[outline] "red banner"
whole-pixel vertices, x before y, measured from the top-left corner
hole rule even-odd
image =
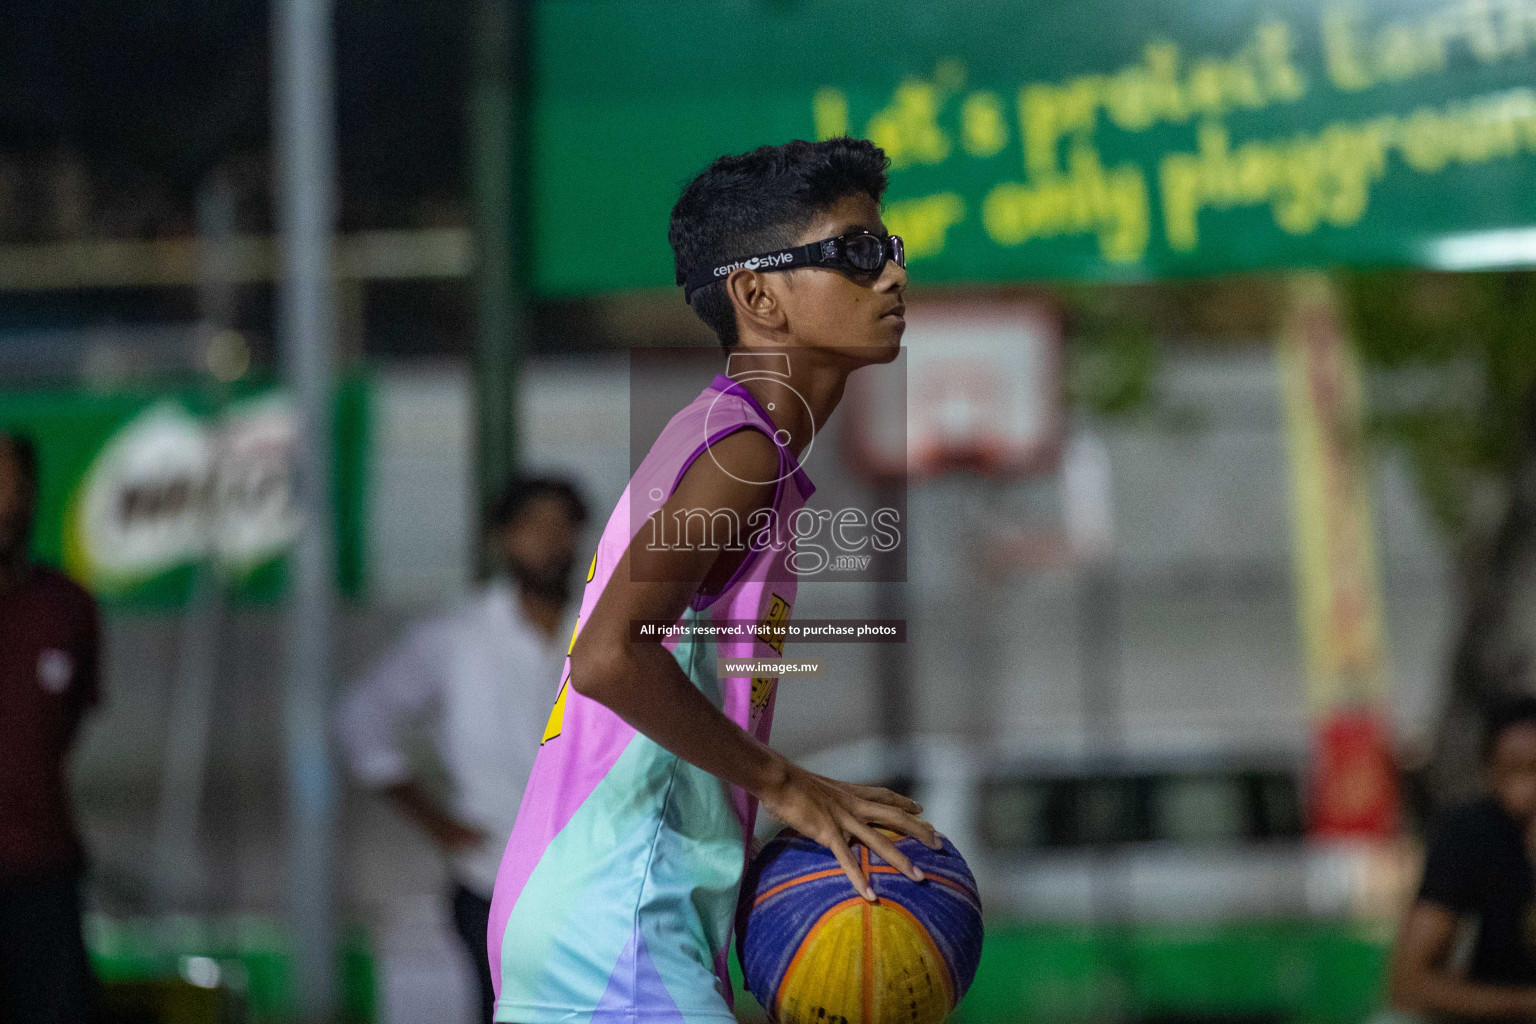
[[[1398,827],[1398,792],[1387,723],[1376,709],[1367,707],[1341,707],[1319,722],[1315,736],[1314,772],[1311,784],[1311,819],[1313,835],[1326,838],[1388,838]]]

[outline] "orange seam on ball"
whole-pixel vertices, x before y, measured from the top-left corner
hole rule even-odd
[[[861,990],[861,1024],[871,1024],[873,1017],[873,1005],[874,999],[873,982],[874,968],[872,924],[873,909],[869,901],[865,899],[862,910],[863,947],[862,951],[863,971]],[[867,847],[861,850],[861,865],[866,873],[870,873],[869,854]]]
[[[770,897],[797,885],[819,879],[843,874],[843,869],[840,867],[811,873],[791,879],[779,884],[760,894],[754,899],[753,906],[757,906]]]
[[[754,899],[752,906],[756,907],[769,898],[789,888],[816,880],[843,874],[841,867],[811,873],[782,882],[759,894]],[[869,873],[899,873],[895,867],[877,865],[868,867]],[[941,879],[945,884],[955,888],[962,892],[965,891],[954,883]]]

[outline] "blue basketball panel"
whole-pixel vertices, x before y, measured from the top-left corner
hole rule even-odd
[[[835,904],[857,895],[829,849],[800,834],[786,831],[765,846],[744,877],[737,926],[738,954],[747,988],[767,1007],[811,927]],[[900,837],[895,843],[931,880],[919,885],[897,872],[874,872],[871,879],[878,897],[903,905],[923,925],[950,970],[956,1000],[969,988],[979,963],[982,934],[981,905],[974,879],[960,852],[945,837],[942,850],[931,850],[913,837]],[[789,882],[795,882],[755,905],[757,897]],[[889,866],[884,859],[870,851],[870,866]],[[796,881],[819,873],[826,877]]]

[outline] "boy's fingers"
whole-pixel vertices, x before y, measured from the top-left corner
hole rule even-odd
[[[872,803],[864,809],[866,820],[880,824],[918,839],[931,849],[942,849],[942,842],[932,825],[896,808]]]
[[[875,828],[862,824],[857,827],[856,835],[869,849],[878,854],[889,864],[914,881],[920,882],[925,880],[921,870],[887,838]]]
[[[861,868],[841,834],[835,836],[832,843],[827,844],[859,894],[869,901],[875,901],[875,894]]]
[[[856,784],[850,784],[849,788],[860,798],[885,805],[900,808],[914,814],[921,813],[922,807],[917,801],[881,787]]]

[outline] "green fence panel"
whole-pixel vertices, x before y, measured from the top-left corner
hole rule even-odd
[[[196,973],[189,970],[189,958],[204,958],[219,966],[219,984],[237,993],[252,1024],[281,1024],[294,1018],[291,983],[291,948],[281,922],[265,917],[122,919],[93,916],[87,920],[87,937],[93,968],[106,984],[170,982]],[[341,1015],[345,1024],[371,1024],[376,1018],[376,959],[365,929],[356,925],[343,930],[337,965]],[[167,989],[184,1001],[186,996]]]

